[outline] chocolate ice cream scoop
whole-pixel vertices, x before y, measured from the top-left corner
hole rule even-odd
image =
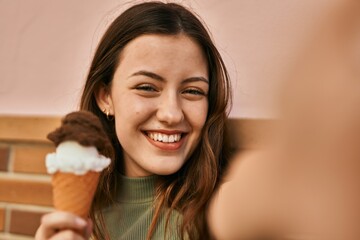
[[[100,154],[110,158],[114,155],[113,148],[109,139],[98,117],[91,112],[82,110],[69,113],[62,119],[62,123],[60,127],[55,130],[47,135],[47,138],[53,142],[57,146],[61,143],[67,141],[75,141],[84,146],[95,146]]]

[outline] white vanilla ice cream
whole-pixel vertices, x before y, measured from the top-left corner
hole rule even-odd
[[[90,171],[94,171],[99,172],[109,166],[111,160],[100,154],[98,152],[97,148],[93,146],[81,146],[78,142],[74,141],[66,141],[59,144],[56,149],[56,153],[51,153],[46,156],[46,163],[47,171],[50,175],[56,172],[72,173],[78,175],[83,175]]]

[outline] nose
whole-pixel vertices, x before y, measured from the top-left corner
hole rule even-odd
[[[160,100],[157,111],[156,116],[159,121],[165,124],[170,125],[174,125],[179,123],[184,120],[184,115],[180,100],[178,99],[177,94],[173,94],[169,93],[170,94],[164,94],[164,95]]]

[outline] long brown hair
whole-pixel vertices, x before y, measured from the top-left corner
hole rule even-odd
[[[154,217],[148,233],[148,238],[150,239],[156,227],[156,223],[164,209],[180,211],[182,218],[182,223],[179,231],[183,239],[186,234],[191,239],[208,238],[208,231],[205,219],[205,211],[210,198],[219,181],[228,156],[228,144],[226,140],[226,121],[231,99],[231,88],[228,74],[223,61],[218,51],[214,45],[208,32],[204,25],[194,13],[182,6],[174,3],[146,2],[131,7],[116,18],[106,31],[99,44],[92,62],[82,96],[80,108],[95,113],[101,120],[111,140],[116,153],[115,159],[107,171],[103,172],[100,181],[90,215],[95,223],[94,235],[98,239],[106,239],[106,229],[101,211],[104,206],[111,204],[116,187],[116,180],[119,173],[119,169],[123,169],[122,149],[115,132],[115,122],[107,119],[105,114],[99,108],[96,101],[96,94],[101,86],[110,88],[114,73],[119,63],[119,56],[122,50],[130,41],[144,34],[156,34],[171,35],[184,34],[196,41],[202,49],[207,59],[210,82],[208,98],[208,112],[206,122],[203,128],[201,139],[195,151],[179,171],[171,175],[159,177],[159,184],[157,188]]]

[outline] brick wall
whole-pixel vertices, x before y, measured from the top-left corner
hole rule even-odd
[[[43,214],[53,210],[52,205],[52,193],[50,181],[50,177],[46,173],[44,162],[46,154],[55,150],[53,146],[46,138],[47,133],[60,125],[60,119],[56,117],[26,117],[0,116],[0,240],[24,240],[33,239],[34,234],[39,225],[40,219]],[[230,124],[232,136],[232,142],[235,147],[245,149],[253,148],[257,144],[257,140],[263,132],[264,126],[268,125],[266,120],[242,119],[240,120],[231,120]]]
[[[43,214],[52,210],[52,193],[50,181],[50,177],[47,175],[44,163],[45,155],[55,150],[50,142],[46,140],[46,134],[60,124],[58,118],[38,117],[10,117],[0,116],[0,240],[22,240],[33,239],[34,234],[39,225],[40,219]]]

